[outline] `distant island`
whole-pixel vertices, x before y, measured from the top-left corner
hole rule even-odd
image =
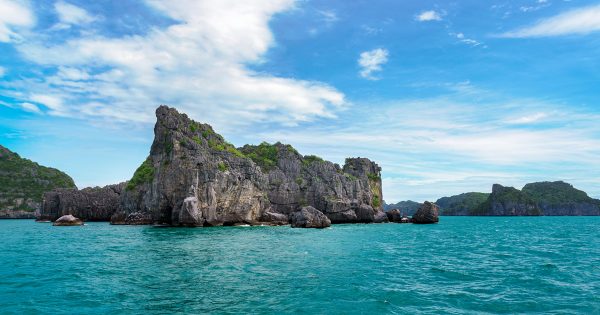
[[[44,193],[58,188],[76,188],[73,179],[65,173],[53,168],[42,166],[32,161],[23,158],[0,144],[0,219],[5,218],[15,219],[22,218],[27,218],[32,219],[36,217],[36,211],[39,211],[42,203],[42,198]]]
[[[247,145],[237,148],[228,142],[209,125],[196,122],[168,106],[160,106],[156,111],[155,137],[148,157],[137,169],[129,181],[103,187],[92,187],[78,190],[69,176],[59,170],[37,165],[0,145],[0,218],[36,218],[40,221],[55,221],[62,216],[71,215],[85,221],[109,221],[113,224],[158,224],[174,226],[209,226],[255,224],[279,225],[286,224],[301,227],[323,227],[338,223],[357,223],[408,222],[411,215],[414,223],[436,223],[438,214],[450,216],[579,216],[600,215],[600,201],[589,197],[586,193],[565,182],[539,182],[525,185],[522,190],[497,184],[493,185],[491,193],[472,192],[438,199],[435,203],[410,201],[388,204],[383,199],[381,169],[376,163],[366,158],[347,158],[343,167],[314,155],[303,155],[290,145],[279,143],[271,144]]]

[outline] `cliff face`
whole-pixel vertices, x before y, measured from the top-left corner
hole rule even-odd
[[[380,168],[373,162],[364,158],[347,159],[343,167],[314,156],[302,156],[293,147],[279,143],[273,144],[247,145],[239,149],[228,143],[208,125],[195,122],[172,108],[161,106],[156,111],[155,137],[148,159],[138,168],[122,194],[122,212],[115,216],[121,218],[128,214],[138,213],[150,216],[154,222],[185,226],[207,226],[267,222],[279,214],[288,215],[306,206],[311,206],[322,212],[334,223],[357,222],[372,222],[382,215],[381,203],[382,199]]]
[[[72,215],[87,221],[109,221],[111,217],[120,207],[121,199],[121,195],[125,187],[125,183],[110,185],[103,187],[86,188],[81,190],[76,189],[58,189],[45,193],[40,213],[36,218],[40,221],[54,221],[64,215]]]
[[[27,159],[22,158],[17,154],[0,145],[0,218],[35,218],[35,212],[40,209],[43,194],[48,191],[58,188],[74,188],[75,185],[72,179],[64,173],[56,169],[42,166]]]

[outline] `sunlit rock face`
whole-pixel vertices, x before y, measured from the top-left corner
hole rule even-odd
[[[385,215],[382,210],[381,168],[375,163],[365,158],[349,158],[343,167],[314,156],[302,156],[291,145],[265,143],[255,146],[247,145],[241,148],[236,148],[227,142],[208,125],[195,122],[172,108],[161,106],[156,110],[157,122],[154,129],[155,137],[149,156],[126,186],[121,199],[121,208],[116,216],[122,225],[129,213],[146,214],[153,222],[181,226],[211,226],[240,224],[281,223],[287,221],[288,216],[306,206],[311,206],[325,214],[333,223],[370,222],[383,222]]]

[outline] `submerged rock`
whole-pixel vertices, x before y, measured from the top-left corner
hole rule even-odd
[[[301,228],[325,228],[331,226],[331,222],[327,216],[326,216],[320,211],[310,206],[306,206],[308,207],[304,207],[299,211],[295,212],[290,215],[290,221],[292,227]]]
[[[424,224],[437,223],[439,220],[439,210],[438,206],[426,200],[424,203],[417,211],[412,217],[411,222],[417,224]]]
[[[55,226],[79,226],[84,224],[82,220],[69,214],[70,215],[66,215],[62,216],[56,220],[53,224]]]

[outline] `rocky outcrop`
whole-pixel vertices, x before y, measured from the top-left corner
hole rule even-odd
[[[53,224],[55,226],[79,226],[84,224],[82,220],[74,216],[69,214],[70,215],[66,215],[62,216],[56,220]]]
[[[40,221],[53,221],[62,216],[70,214],[80,218],[86,221],[109,221],[112,215],[119,210],[121,202],[121,195],[124,190],[125,183],[110,185],[104,187],[86,188],[81,190],[75,189],[59,189],[48,192],[44,194],[43,202],[40,214],[37,218]]]
[[[320,211],[311,206],[307,206],[298,211],[294,212],[290,215],[290,222],[292,227],[301,228],[325,228],[331,226],[331,222],[329,218]]]
[[[386,214],[389,221],[389,222],[393,222],[397,223],[401,222],[402,217],[402,213],[400,209],[393,209],[386,212]]]
[[[437,223],[439,220],[439,207],[431,202],[425,201],[423,204],[412,217],[411,222],[417,224],[426,224]]]
[[[208,125],[195,122],[172,108],[161,106],[156,110],[157,120],[154,131],[155,137],[148,158],[136,171],[124,190],[121,200],[122,212],[116,219],[120,219],[131,213],[142,213],[152,218],[155,223],[177,226],[209,226],[243,224],[258,224],[262,222],[283,223],[285,218],[306,206],[311,206],[320,211],[334,223],[383,222],[386,217],[382,210],[381,168],[367,158],[348,158],[343,167],[314,156],[302,156],[290,145],[265,143],[237,148],[227,142]]]
[[[43,194],[48,191],[58,188],[75,188],[73,180],[66,174],[56,169],[43,166],[24,158],[0,145],[0,219],[35,218],[35,212],[40,210]]]

